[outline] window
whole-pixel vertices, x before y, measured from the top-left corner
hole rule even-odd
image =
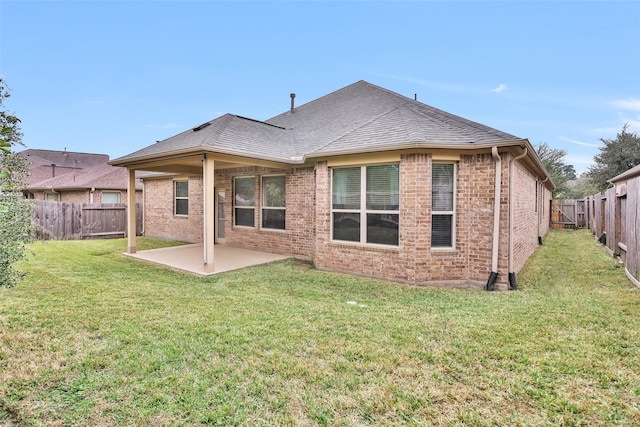
[[[174,181],[174,215],[188,215],[188,180],[182,180],[180,181]]]
[[[58,193],[48,192],[46,193],[45,194],[45,200],[50,201],[57,201],[58,199]]]
[[[286,199],[285,182],[285,176],[264,176],[262,179],[262,228],[271,229],[276,229],[285,230],[285,203]]]
[[[115,204],[120,203],[120,193],[118,192],[103,192],[102,195],[102,203],[106,203],[104,204],[110,203],[114,203]]]
[[[399,165],[391,165],[369,166],[333,169],[332,190],[332,210],[333,240],[349,241],[363,243],[390,245],[399,245]]]
[[[254,227],[255,225],[255,181],[254,177],[243,177],[234,179],[234,211],[235,225],[239,226]]]
[[[455,165],[448,163],[432,163],[432,213],[431,248],[453,248],[455,239]]]

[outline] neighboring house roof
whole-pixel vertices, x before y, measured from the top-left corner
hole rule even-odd
[[[106,163],[102,163],[95,166],[82,169],[77,169],[72,172],[51,178],[29,185],[28,190],[34,191],[41,190],[70,190],[91,189],[93,188],[105,190],[127,190],[128,171],[124,168],[112,166]],[[136,189],[141,191],[142,185],[140,181],[136,179]]]
[[[624,172],[609,180],[609,182],[615,183],[615,182],[623,180],[634,177],[640,175],[640,165],[638,165]]]
[[[36,149],[27,149],[17,153],[27,158],[30,174],[28,181],[30,186],[46,179],[59,176],[81,169],[107,162],[109,160],[109,156],[105,154],[82,153],[63,151]]]
[[[52,178],[56,176],[61,176],[71,172],[79,170],[78,168],[53,167],[50,165],[39,165],[37,166],[30,166],[30,172],[29,176],[27,180],[29,186],[41,181]]]
[[[28,156],[29,163],[35,166],[55,164],[57,167],[76,168],[85,168],[109,161],[109,156],[105,154],[83,153],[64,151],[37,149],[27,149],[18,153],[24,156]]]

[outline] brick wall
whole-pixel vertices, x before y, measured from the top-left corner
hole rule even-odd
[[[312,259],[314,250],[314,214],[315,210],[314,185],[314,168],[302,168],[284,171],[284,170],[254,167],[229,169],[216,171],[216,188],[224,188],[227,202],[225,206],[226,230],[225,243],[230,245],[269,252],[295,256],[307,259]],[[261,229],[261,177],[265,175],[285,175],[286,208],[285,219],[285,230]],[[238,227],[234,225],[233,214],[233,178],[251,176],[255,177],[255,207],[254,217],[255,227]]]
[[[225,191],[225,244],[251,249],[296,256],[308,259],[313,259],[314,237],[314,168],[302,168],[285,171],[276,169],[248,167],[241,168],[216,170],[215,189]],[[173,178],[145,180],[145,235],[175,239],[193,242],[203,242],[203,223],[202,176],[193,176],[189,178],[189,216],[173,216]],[[261,229],[260,212],[261,197],[260,190],[260,177],[266,175],[278,175],[285,174],[286,212],[285,230]],[[255,177],[255,227],[238,227],[234,225],[233,198],[233,177]]]
[[[528,171],[521,161],[514,161],[513,168],[514,177],[513,182],[514,191],[513,198],[513,247],[514,257],[512,266],[515,273],[523,267],[526,260],[533,252],[538,245],[538,223],[542,218],[542,214],[544,211],[544,204],[541,205],[542,196],[539,193],[542,187],[534,175]]]
[[[318,164],[316,172],[316,219],[317,243],[315,263],[318,267],[333,270],[345,271],[417,283],[438,283],[476,287],[484,286],[491,270],[495,169],[495,163],[490,154],[462,155],[457,167],[456,244],[454,250],[431,249],[431,169],[432,159],[430,154],[419,153],[402,155],[400,166],[400,245],[396,248],[378,247],[340,242],[331,242],[330,229],[330,170],[325,163]],[[506,288],[506,275],[508,240],[507,214],[508,192],[508,181],[507,164],[503,161],[501,204],[503,212],[501,216],[499,269],[505,272],[498,280],[498,285]]]
[[[81,190],[77,191],[63,191],[59,193],[59,200],[57,200],[61,202],[72,203],[88,203],[90,191],[88,190]]]
[[[234,246],[312,259],[318,268],[417,283],[441,284],[455,286],[484,287],[492,269],[493,229],[496,164],[490,153],[462,154],[457,164],[456,187],[456,239],[454,249],[431,249],[431,185],[432,155],[428,153],[402,154],[400,162],[400,202],[399,247],[390,247],[331,241],[331,170],[326,162],[318,162],[315,168],[283,170],[256,167],[216,170],[215,188],[225,191],[226,244]],[[145,234],[149,235],[198,242],[202,241],[202,176],[189,177],[189,214],[186,218],[173,216],[173,179],[154,179],[145,181]],[[520,161],[513,164],[514,204],[514,267],[517,272],[537,245],[538,217],[535,192],[536,184],[545,203],[538,202],[541,213],[541,233],[545,233],[548,226],[550,192],[537,183],[536,179]],[[286,231],[260,229],[260,176],[284,174],[286,178]],[[496,289],[507,289],[509,241],[509,161],[513,156],[508,152],[502,154],[498,272]],[[255,228],[233,226],[233,177],[255,177]]]
[[[144,232],[145,236],[160,237],[190,242],[201,242],[203,237],[202,208],[202,176],[180,177],[179,179],[188,179],[189,203],[187,216],[174,216],[173,178],[144,180],[145,199],[144,203],[145,217]]]

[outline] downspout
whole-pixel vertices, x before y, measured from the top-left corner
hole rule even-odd
[[[501,159],[499,155],[497,147],[493,145],[491,153],[496,163],[495,191],[494,200],[494,211],[493,234],[492,266],[491,272],[485,289],[492,292],[498,275],[498,262],[499,240],[500,199],[501,195]]]
[[[94,203],[94,199],[95,187],[92,187],[90,191],[90,202],[88,203],[92,204]]]
[[[542,246],[542,238],[540,230],[541,219],[543,206],[543,202],[542,204],[544,198],[543,193],[543,185],[549,180],[549,176],[547,176],[544,180],[540,182],[540,188],[538,192],[539,193],[538,214],[538,222],[537,227],[538,233],[538,244]]]
[[[525,146],[521,154],[511,159],[509,163],[509,245],[508,268],[508,272],[509,290],[517,290],[517,286],[516,277],[513,266],[514,250],[514,242],[513,236],[514,232],[513,209],[514,200],[513,181],[514,178],[513,167],[514,162],[526,156],[528,152],[528,148]]]

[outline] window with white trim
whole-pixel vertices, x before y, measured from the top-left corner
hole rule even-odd
[[[188,204],[189,206],[188,193],[189,195],[188,186],[188,180],[175,180],[174,183],[174,215],[180,215],[184,216],[188,215],[189,209]]]
[[[57,201],[58,199],[58,194],[53,192],[46,192],[45,195],[45,200],[50,201]]]
[[[120,203],[120,192],[102,192],[102,203],[107,204],[116,204]]]
[[[394,164],[384,165],[366,166],[332,169],[332,240],[398,246],[399,242],[399,164]]]
[[[278,176],[262,176],[261,216],[262,220],[262,228],[267,229],[276,229],[285,230],[286,190],[286,178],[283,174]]]
[[[452,163],[432,163],[432,179],[431,244],[431,248],[453,248],[455,245],[455,187],[456,165]]]
[[[234,222],[236,226],[255,227],[255,177],[251,176],[252,177],[238,177],[234,178]]]

